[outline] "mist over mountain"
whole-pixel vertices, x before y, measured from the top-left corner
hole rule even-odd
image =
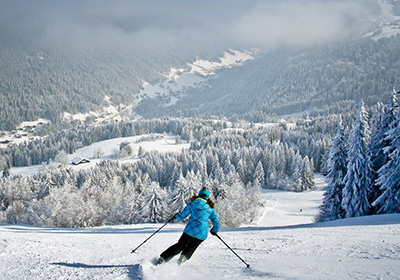
[[[199,51],[209,48],[216,49],[254,47],[266,49],[274,46],[289,45],[310,45],[342,40],[360,32],[364,32],[368,27],[370,19],[376,14],[376,1],[295,1],[291,0],[281,1],[256,1],[252,2],[240,0],[228,1],[190,1],[176,0],[167,2],[158,0],[142,1],[70,1],[66,2],[58,1],[41,0],[33,2],[26,1],[3,1],[0,17],[1,29],[0,34],[2,38],[15,39],[26,45],[31,45],[42,48],[91,51],[96,49],[105,50],[118,50],[135,51],[140,49],[164,51],[192,49]]]
[[[268,114],[280,106],[286,106],[283,98],[275,102],[283,104],[269,108],[267,103],[259,102],[258,98],[266,98],[275,93],[269,89],[277,86],[273,76],[266,75],[256,69],[260,67],[271,74],[290,66],[288,53],[301,58],[301,52],[309,52],[314,48],[318,48],[321,55],[329,54],[322,51],[325,47],[352,41],[377,28],[381,12],[379,1],[372,0],[360,1],[263,1],[251,2],[242,0],[228,1],[190,1],[176,0],[167,2],[158,0],[144,1],[51,1],[47,0],[31,1],[3,1],[0,10],[0,105],[3,109],[0,113],[0,130],[13,130],[21,121],[46,118],[55,123],[61,122],[64,112],[75,114],[99,110],[107,105],[133,104],[144,83],[156,83],[164,79],[164,74],[172,67],[185,67],[197,58],[215,61],[228,49],[258,49],[265,53],[249,65],[229,73],[221,73],[217,76],[228,80],[214,80],[211,91],[205,93],[209,100],[191,101],[189,97],[180,101],[180,111],[184,111],[193,104],[195,111],[202,104],[215,103],[202,113],[238,113],[251,110],[262,110]],[[150,117],[155,116],[153,109],[159,107],[158,100],[144,100],[138,107],[138,112]],[[244,94],[252,97],[235,112],[221,110],[218,99],[227,100],[234,108],[236,103],[229,98],[242,102]],[[243,82],[233,90],[221,87],[233,78],[239,82],[245,76],[248,83]],[[313,96],[305,87],[292,89],[297,95]],[[285,77],[288,84],[298,84],[297,74]],[[171,114],[167,111],[177,108],[166,108],[161,104],[161,114]],[[356,45],[343,45],[344,50]],[[263,88],[251,91],[254,86]],[[315,58],[305,55],[309,61]],[[221,88],[219,94],[213,91]],[[287,106],[294,105],[291,100]],[[288,91],[282,89],[288,97]],[[248,102],[261,105],[254,106]]]

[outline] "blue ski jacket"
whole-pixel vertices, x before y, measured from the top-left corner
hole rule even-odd
[[[176,217],[178,220],[183,221],[190,215],[189,221],[184,230],[184,233],[201,240],[205,240],[208,235],[208,221],[211,220],[213,227],[212,231],[216,233],[219,231],[220,226],[217,214],[215,210],[209,206],[206,200],[201,198],[197,198],[197,199],[188,204],[183,210],[183,211],[177,214]]]

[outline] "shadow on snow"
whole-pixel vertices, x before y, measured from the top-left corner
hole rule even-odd
[[[69,267],[74,268],[93,269],[97,269],[118,268],[126,268],[128,271],[128,275],[129,279],[145,280],[144,279],[142,267],[140,264],[128,265],[95,265],[80,263],[71,263],[61,262],[57,262],[55,263],[51,263],[51,265],[55,265]]]

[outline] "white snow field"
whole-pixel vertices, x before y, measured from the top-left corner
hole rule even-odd
[[[0,279],[175,279],[334,279],[400,279],[400,215],[396,214],[348,219],[332,222],[313,224],[313,218],[318,210],[322,197],[323,177],[317,176],[318,190],[302,193],[291,193],[280,191],[265,191],[262,196],[266,200],[265,209],[257,223],[233,229],[224,227],[218,235],[229,245],[250,265],[249,269],[219,240],[211,235],[197,250],[190,261],[178,266],[175,258],[169,263],[156,267],[150,263],[166,248],[178,240],[184,227],[181,223],[168,224],[132,255],[132,250],[159,228],[163,224],[148,224],[102,227],[87,229],[76,229],[44,228],[16,225],[0,225]]]
[[[76,170],[87,169],[92,167],[104,160],[117,160],[121,163],[132,163],[139,160],[137,156],[140,146],[144,152],[157,151],[161,153],[174,152],[180,152],[184,149],[189,149],[190,145],[185,141],[181,141],[182,143],[176,145],[176,135],[170,134],[155,134],[144,134],[137,136],[115,138],[98,142],[78,149],[74,154],[67,155],[67,162],[66,167]],[[51,168],[51,165],[34,165],[27,167],[13,167],[9,170],[11,175],[16,175],[20,174],[26,176],[32,176],[43,170]],[[122,142],[128,142],[132,148],[133,154],[132,156],[125,158],[119,158],[115,159],[113,155],[114,151],[119,149],[119,147]],[[91,161],[88,163],[78,165],[74,165],[70,162],[77,157],[82,157]],[[97,157],[94,156],[98,152],[102,154]],[[145,141],[140,139],[149,139]]]

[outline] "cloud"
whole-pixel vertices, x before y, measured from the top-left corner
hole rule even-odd
[[[174,51],[186,48],[191,48],[199,51],[214,48],[220,49],[232,47],[257,47],[266,49],[283,45],[288,46],[309,45],[342,40],[365,28],[367,15],[371,12],[367,8],[370,0],[362,1],[350,0],[346,1],[302,0],[263,1],[235,0],[171,0],[167,1],[161,0],[116,0],[112,1],[98,0],[76,0],[64,1],[42,0],[31,1],[25,0],[6,1],[0,0],[0,39],[17,40],[40,47],[86,50],[100,49]]]
[[[267,1],[259,2],[256,6],[237,21],[233,29],[233,35],[243,42],[249,45],[257,46],[261,48],[270,48],[282,46],[304,46],[328,43],[347,39],[356,34],[360,35],[367,30],[371,23],[368,19],[369,15],[374,11],[368,3],[373,1],[333,1],[292,0],[288,1]]]

